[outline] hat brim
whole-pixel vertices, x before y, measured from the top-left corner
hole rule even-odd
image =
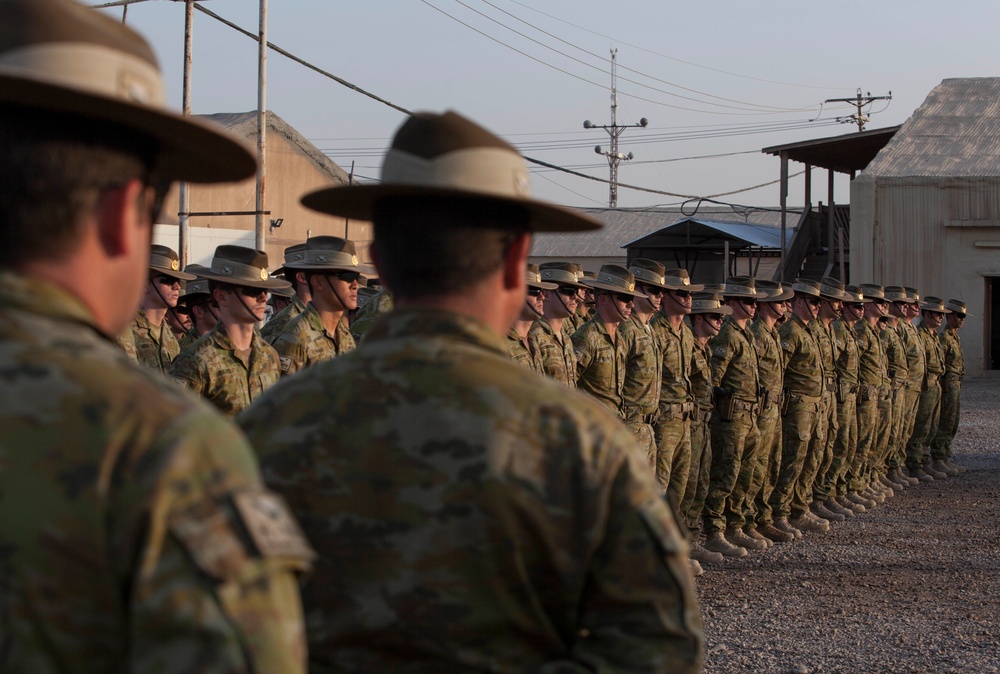
[[[545,290],[553,290],[557,289],[560,285],[554,283],[546,282],[527,281],[527,286],[533,288]]]
[[[290,288],[292,284],[286,280],[270,278],[262,280],[252,279],[243,279],[217,274],[208,269],[199,273],[199,277],[236,286],[243,286],[263,289],[268,290]]]
[[[369,221],[373,220],[376,207],[379,201],[389,198],[431,198],[448,199],[461,198],[503,203],[519,206],[528,211],[530,229],[537,232],[548,231],[580,231],[601,229],[604,225],[599,220],[556,205],[529,199],[521,199],[459,189],[412,185],[352,185],[339,187],[324,188],[304,195],[301,199],[302,205],[312,210],[327,214]]]
[[[727,292],[723,291],[722,295],[724,299],[728,299],[735,298],[735,299],[742,298],[760,300],[768,298],[768,293],[760,291],[756,291],[752,294],[747,293]]]
[[[160,275],[168,276],[179,280],[188,281],[196,280],[199,276],[192,274],[163,267],[155,266],[149,266],[150,270]]]
[[[789,288],[783,288],[782,294],[777,296],[769,296],[760,300],[761,301],[767,303],[779,302],[784,301],[788,301],[794,297],[795,292]]]
[[[701,310],[691,309],[690,315],[718,314],[727,316],[732,315],[733,311],[732,307],[723,305],[717,308]]]
[[[84,120],[95,120],[131,128],[156,140],[159,146],[155,168],[156,177],[171,181],[182,180],[197,183],[237,182],[256,174],[256,154],[238,138],[207,122],[138,104],[130,103],[70,88],[0,71],[0,99],[5,107],[16,106],[54,113]]]
[[[586,283],[589,288],[605,290],[611,292],[625,294],[645,299],[649,299],[646,294],[635,291],[631,291],[608,284],[603,283],[596,281]]]
[[[705,284],[672,285],[674,284],[665,283],[660,287],[673,291],[687,291],[692,293],[697,292],[702,292],[705,288]]]
[[[303,271],[354,271],[366,276],[375,275],[378,273],[374,266],[366,265],[353,266],[337,264],[321,265],[322,264],[295,263],[297,264],[286,264],[274,272],[275,274],[280,270]]]

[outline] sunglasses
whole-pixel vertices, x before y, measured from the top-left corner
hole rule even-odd
[[[687,298],[692,296],[691,292],[683,290],[673,290],[669,291],[679,298]]]
[[[719,322],[723,321],[724,315],[720,313],[705,313],[705,318],[710,321]]]
[[[625,304],[634,302],[635,298],[634,296],[629,294],[623,293],[615,293],[614,296],[616,300]]]
[[[542,294],[542,289],[534,288],[527,288],[527,295],[533,297],[540,297]]]
[[[575,297],[578,293],[578,289],[572,287],[564,286],[556,289],[557,293],[566,297]]]
[[[645,285],[641,288],[645,294],[650,295],[660,296],[666,294],[666,289],[657,286]]]
[[[965,319],[967,314],[963,313],[953,312],[953,316],[957,319]]]
[[[153,278],[155,282],[165,286],[180,285],[180,280],[176,278],[170,276],[164,275],[158,275]]]
[[[243,296],[249,298],[256,298],[262,295],[267,295],[268,291],[263,288],[258,288],[247,286],[233,286],[234,290]]]
[[[738,300],[742,304],[746,306],[757,306],[757,300],[752,298],[742,298]]]
[[[361,278],[361,273],[354,271],[340,271],[338,272],[331,272],[327,275],[335,277],[347,283],[353,283]]]
[[[809,298],[805,300],[810,306],[817,307],[821,305],[822,301],[821,299],[817,298]]]

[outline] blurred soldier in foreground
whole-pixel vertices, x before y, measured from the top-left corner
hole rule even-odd
[[[237,430],[206,405],[128,360],[112,340],[132,320],[147,280],[152,226],[170,180],[206,182],[238,180],[254,175],[254,156],[223,132],[165,111],[159,70],[145,41],[131,30],[85,6],[61,0],[0,0],[0,295],[0,491],[4,516],[0,517],[0,672],[295,672],[303,670],[305,653],[295,569],[306,569],[309,550],[279,498],[263,488],[251,450]]]
[[[702,640],[700,616],[676,524],[627,428],[594,401],[510,361],[503,337],[525,303],[525,265],[533,231],[596,229],[597,220],[529,199],[525,162],[511,146],[457,114],[415,114],[401,126],[385,159],[380,184],[332,188],[305,196],[302,203],[319,211],[374,221],[373,259],[397,306],[374,323],[357,350],[281,382],[240,418],[261,456],[268,483],[286,494],[321,554],[306,597],[311,672],[545,672],[568,671],[695,672],[701,668]]]

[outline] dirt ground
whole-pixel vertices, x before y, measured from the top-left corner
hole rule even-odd
[[[969,470],[960,476],[906,489],[868,513],[832,525],[827,533],[806,533],[802,540],[778,545],[717,566],[706,565],[704,575],[697,581],[707,635],[706,673],[765,672],[808,674],[815,672],[1000,672],[1000,395],[1000,380],[977,379],[964,382],[961,425],[954,446],[954,460]]]

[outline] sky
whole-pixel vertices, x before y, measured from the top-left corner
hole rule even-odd
[[[566,0],[270,0],[268,7],[268,42],[405,110],[457,110],[508,140],[526,156],[607,181],[608,161],[593,148],[609,149],[609,132],[582,126],[611,124],[611,49],[617,49],[617,124],[636,124],[645,117],[649,125],[624,129],[618,150],[635,156],[619,165],[618,207],[638,208],[685,203],[688,197],[703,197],[738,206],[777,207],[779,159],[759,152],[766,147],[852,133],[857,126],[836,121],[856,112],[853,106],[823,101],[865,94],[893,97],[867,105],[867,130],[902,124],[944,78],[1000,76],[995,33],[1000,21],[1000,1],[968,0],[946,4],[924,0],[842,0],[836,3],[801,0],[681,2]],[[406,115],[271,51],[267,60],[267,106],[360,180],[377,180],[383,152]],[[197,113],[248,112],[257,108],[257,43],[208,15],[194,11],[192,109]],[[172,106],[181,106],[184,32],[183,2],[150,0],[128,6],[127,23],[148,38],[161,61]],[[575,208],[608,206],[609,184],[530,164],[535,196]],[[203,0],[202,7],[255,34],[259,28],[259,0]],[[813,201],[827,201],[825,171],[813,169]],[[791,178],[789,205],[802,205],[804,178]],[[836,203],[849,201],[847,177],[836,177]],[[120,19],[122,8],[101,10]],[[625,184],[674,195],[630,189]],[[793,176],[805,167],[791,163]]]

